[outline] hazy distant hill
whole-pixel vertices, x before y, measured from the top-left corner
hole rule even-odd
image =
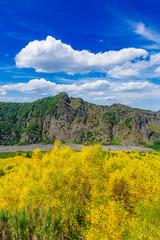
[[[127,145],[140,145],[151,144],[155,140],[160,140],[160,112],[155,113],[155,112],[136,109],[120,104],[114,104],[111,106],[102,106],[89,103],[80,98],[69,98],[67,94],[64,92],[53,97],[49,97],[30,103],[0,103],[0,144],[3,145],[24,144],[29,143],[52,143],[56,139],[62,141],[71,141],[79,143],[87,143],[98,142]]]

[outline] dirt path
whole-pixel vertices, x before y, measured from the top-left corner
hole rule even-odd
[[[30,144],[32,145],[20,146],[0,146],[0,152],[10,152],[27,151],[32,151],[38,148],[42,151],[52,150],[54,147],[54,145],[50,144],[46,145],[38,144]],[[133,146],[121,146],[112,145],[108,146],[104,146],[102,147],[103,151],[109,151],[107,150],[116,151],[146,151],[151,152],[149,151],[154,151],[154,150],[150,148],[146,148]],[[70,148],[74,150],[80,151],[82,150],[82,146],[77,144],[69,144]],[[62,146],[64,146],[63,144]]]

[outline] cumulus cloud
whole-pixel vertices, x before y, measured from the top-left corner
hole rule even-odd
[[[117,78],[119,79],[124,78],[128,78],[138,76],[139,72],[137,69],[133,69],[127,66],[128,67],[124,66],[115,66],[115,67],[111,69],[107,72],[108,76],[112,77],[113,78]]]
[[[93,81],[93,79],[87,82],[76,83],[68,84],[58,84],[54,82],[48,81],[42,78],[43,79],[33,79],[26,83],[8,84],[1,86],[0,96],[6,94],[10,91],[15,91],[20,92],[26,94],[30,94],[35,95],[40,97],[44,96],[52,95],[52,96],[61,92],[66,91],[70,96],[81,97],[90,102],[104,104],[118,102],[123,103],[131,101],[137,101],[137,99],[156,99],[160,100],[160,87],[158,84],[154,84],[147,81],[138,81],[120,82],[104,80],[99,80]],[[6,97],[2,97],[3,99]]]
[[[42,78],[43,79],[33,79],[28,82],[29,83],[24,83],[10,84],[1,86],[1,88],[0,95],[1,93],[1,92],[6,94],[7,91],[13,91],[13,90],[22,92],[27,93],[36,93],[44,95],[47,94],[54,94],[58,92],[66,91],[68,92],[91,91],[99,89],[100,90],[106,88],[104,89],[109,89],[110,87],[110,83],[106,80],[98,80],[94,82],[90,82],[81,84],[57,84],[53,82],[49,81],[46,80]]]
[[[116,66],[112,68],[107,72],[108,76],[114,78],[118,79],[122,79],[127,78],[125,79],[139,77],[141,73],[143,76],[142,72],[152,66],[150,62],[149,61],[141,60],[142,61],[131,62],[127,62],[120,66]]]
[[[129,82],[117,81],[99,80],[95,80],[91,79],[86,82],[78,82],[70,84],[58,84],[54,82],[48,81],[42,78],[43,79],[33,79],[26,83],[21,83],[1,85],[0,92],[1,98],[0,96],[1,101],[17,101],[22,102],[27,101],[31,101],[35,100],[35,95],[37,99],[38,98],[42,98],[44,96],[53,96],[63,91],[68,92],[69,96],[78,97],[82,97],[86,101],[94,103],[106,105],[114,103],[131,104],[131,107],[134,102],[139,102],[147,100],[149,103],[153,101],[160,102],[160,85],[156,84],[146,81],[127,81]],[[15,91],[19,97],[15,97],[11,98],[9,96],[9,91]],[[150,109],[145,104],[143,108]],[[158,110],[153,105],[151,109]],[[137,107],[137,104],[133,105]]]
[[[141,58],[145,58],[148,54],[146,50],[142,49],[130,48],[122,49],[118,51],[110,51],[102,53],[101,52],[96,54],[90,52],[86,50],[79,51],[75,50],[69,45],[65,44],[58,40],[50,36],[49,36],[44,40],[40,41],[36,40],[30,43],[17,54],[15,58],[17,68],[34,68],[38,72],[54,73],[59,72],[64,72],[69,74],[82,73],[86,73],[90,72],[94,70],[96,71],[107,72],[111,68],[117,65],[121,65],[128,61],[135,60]]]
[[[145,78],[149,78],[151,79],[156,76],[154,73],[157,73],[159,68],[160,66],[160,53],[156,53],[151,55],[150,55],[148,59],[146,60],[142,60],[140,61],[138,60],[134,62],[127,62],[120,66],[119,65],[115,66],[109,70],[108,69],[107,75],[112,78],[119,79],[129,79],[137,78],[141,79]]]
[[[13,84],[3,85],[2,88],[4,91],[9,91],[14,90],[27,93],[37,93],[44,94],[50,90],[50,88],[54,88],[54,87],[56,84],[49,81],[47,81],[44,79],[34,79],[32,80],[31,80],[27,83],[21,83]]]
[[[151,55],[150,60],[149,62],[151,66],[156,65],[160,65],[160,53],[156,53],[156,54]]]
[[[111,82],[107,80],[97,80],[93,82],[89,82],[78,84],[72,83],[74,84],[57,84],[53,82],[49,81],[46,80],[42,78],[43,79],[33,79],[26,83],[22,83],[12,84],[2,85],[1,88],[0,95],[3,95],[7,93],[7,91],[13,91],[13,90],[21,92],[28,93],[48,94],[52,94],[54,95],[55,93],[64,91],[69,92],[77,92],[75,93],[84,92],[88,92],[88,94],[93,95],[103,95],[107,92],[128,91],[133,91],[151,89],[160,88],[160,86],[149,82],[147,81],[123,82],[119,82],[117,85],[117,82]]]

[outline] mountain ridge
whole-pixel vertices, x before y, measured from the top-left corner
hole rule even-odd
[[[6,103],[0,102],[0,145],[28,144],[35,143],[53,143],[55,139],[64,142],[68,141],[70,142],[87,144],[97,142],[101,142],[104,144],[115,144],[139,146],[143,146],[147,144],[152,144],[156,141],[160,141],[160,111],[156,112],[131,107],[117,103],[110,106],[92,104],[85,101],[81,98],[68,97],[67,93],[63,92],[53,97],[48,97],[29,103]]]

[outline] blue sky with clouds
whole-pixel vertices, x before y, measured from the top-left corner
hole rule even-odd
[[[135,107],[153,110],[155,111],[160,110],[160,13],[159,15],[160,3],[158,0],[91,0],[83,0],[79,1],[67,0],[24,0],[22,1],[0,0],[0,101],[11,101],[22,102],[31,101],[48,96],[53,96],[62,91],[66,91],[69,96],[81,97],[87,101],[92,102],[97,104],[110,105],[114,103],[120,103]]]

